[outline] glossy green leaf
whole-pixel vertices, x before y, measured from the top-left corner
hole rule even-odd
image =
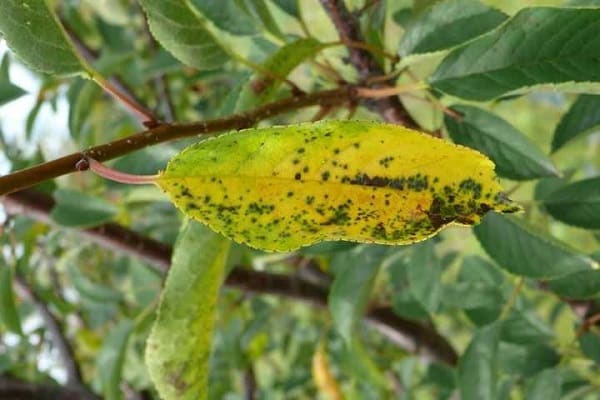
[[[414,298],[420,303],[422,307],[432,314],[436,312],[439,306],[442,288],[441,287],[441,276],[442,270],[440,262],[435,253],[435,247],[433,242],[431,240],[414,245],[412,254],[407,265],[407,274],[409,289]]]
[[[584,299],[597,297],[600,293],[600,270],[592,269],[575,272],[559,278],[546,282],[551,290],[561,296],[574,299]]]
[[[548,195],[543,201],[544,206],[549,214],[556,219],[567,224],[587,229],[600,229],[600,177],[583,180],[566,185]]]
[[[458,370],[458,386],[462,400],[495,400],[497,381],[497,356],[501,324],[495,323],[477,330],[468,346],[459,361]]]
[[[493,29],[503,22],[508,17],[503,12],[483,4],[477,0],[446,0],[437,3],[424,11],[408,25],[400,43],[399,52],[401,56],[439,51],[464,43]]]
[[[547,369],[542,371],[534,376],[527,382],[526,389],[525,399],[530,400],[561,400],[561,377],[558,369]]]
[[[161,297],[157,317],[147,342],[145,358],[148,371],[162,399],[167,400],[198,400],[207,399],[208,387],[208,370],[218,293],[224,277],[224,269],[230,245],[226,239],[195,222],[189,221],[183,227],[176,243],[171,265]]]
[[[12,283],[13,283],[13,274],[11,268],[7,265],[0,266],[0,321],[7,330],[17,334],[22,335],[21,323],[17,309]]]
[[[10,65],[9,58],[8,54],[5,54],[0,65],[0,106],[17,99],[27,93],[27,92],[18,86],[11,83],[9,76],[9,71]]]
[[[307,59],[312,57],[327,46],[315,39],[308,38],[298,40],[281,47],[260,66],[262,70],[268,72],[264,74],[256,74],[251,78],[249,83],[245,85],[238,97],[236,110],[239,112],[249,110],[272,100],[283,83],[283,79],[286,79],[290,72]]]
[[[112,220],[115,216],[118,210],[115,206],[107,202],[100,197],[76,191],[64,189],[59,189],[54,192],[55,205],[51,212],[50,216],[54,222],[64,226],[73,227],[85,227],[98,225]]]
[[[448,223],[473,224],[492,208],[511,213],[517,210],[503,195],[493,173],[493,164],[478,152],[395,125],[357,121],[324,121],[315,123],[238,131],[192,145],[174,157],[156,181],[179,209],[233,240],[258,248],[275,251],[287,251],[322,241],[340,240],[387,244],[413,243],[433,235]]]
[[[537,7],[523,9],[497,29],[454,50],[445,58],[429,80],[435,88],[452,95],[472,100],[488,100],[520,89],[529,90],[535,85],[569,83],[572,90],[589,90],[589,82],[600,82],[600,70],[597,63],[597,55],[600,50],[600,37],[597,33],[597,22],[600,18],[600,9],[589,9]]]
[[[189,3],[184,0],[139,0],[145,9],[151,33],[161,45],[183,63],[201,70],[217,68],[227,61],[229,57],[227,52],[211,32],[205,27],[205,23],[194,11]]]
[[[104,398],[108,400],[119,400],[123,398],[121,390],[122,371],[128,343],[133,327],[133,323],[128,320],[123,320],[118,324],[112,328],[104,340],[97,358],[96,366],[98,371]]]
[[[571,140],[595,128],[600,127],[600,95],[580,95],[560,121],[554,133],[552,141],[552,151],[558,150]]]
[[[257,33],[259,27],[254,23],[253,18],[244,11],[235,0],[230,0],[226,1],[220,0],[191,0],[191,3],[200,14],[213,23],[220,29],[224,31],[229,32],[235,35],[251,35]]]
[[[45,0],[1,0],[0,5],[0,36],[4,37],[10,49],[27,65],[32,69],[51,74],[64,75],[80,73],[86,70],[87,66],[78,56],[72,44],[67,37],[62,27]]]
[[[361,245],[352,250],[335,255],[332,260],[332,269],[339,268],[329,294],[328,303],[334,325],[342,337],[350,344],[356,329],[356,324],[362,317],[376,277],[388,248],[384,246],[377,246]]]
[[[600,337],[597,333],[588,331],[583,333],[578,339],[579,344],[581,350],[585,356],[594,361],[597,366],[600,366]]]
[[[576,252],[557,240],[533,229],[523,221],[514,217],[509,217],[494,213],[489,213],[482,223],[474,228],[478,240],[489,255],[504,269],[516,275],[535,278],[554,278],[577,271],[589,269],[597,264],[592,259]]]
[[[549,157],[544,154],[532,141],[506,121],[492,113],[472,106],[457,105],[450,108],[463,116],[460,120],[448,115],[444,117],[445,124],[450,135],[455,143],[464,145],[480,151],[491,159],[496,165],[496,172],[501,176],[516,180],[524,180],[559,175],[557,171]]]

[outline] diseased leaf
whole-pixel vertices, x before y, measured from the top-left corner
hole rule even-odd
[[[473,225],[491,209],[512,213],[518,209],[504,197],[493,173],[493,163],[479,153],[396,125],[355,121],[324,121],[316,123],[248,130],[227,134],[192,145],[174,157],[155,181],[182,211],[228,237],[254,247],[274,251],[287,251],[325,240],[344,240],[369,243],[394,244],[413,243],[432,236],[448,223]]]
[[[54,14],[50,9],[45,0],[1,0],[0,5],[0,36],[4,37],[8,45],[21,60],[31,68],[48,74],[65,75],[81,73],[88,69],[86,65],[78,56],[74,48]]]
[[[486,251],[500,266],[508,271],[517,275],[535,278],[554,278],[574,272],[592,268],[596,263],[590,258],[576,252],[553,238],[537,232],[527,225],[524,221],[494,213],[489,213],[480,225],[474,228],[477,238]]]
[[[559,278],[547,282],[549,289],[561,296],[576,299],[584,299],[598,297],[600,294],[600,270],[594,269],[589,269],[575,272]]]
[[[71,227],[82,227],[98,225],[113,219],[117,212],[117,208],[113,205],[98,197],[76,191],[63,189],[59,189],[54,192],[54,196],[56,203],[50,215],[53,221],[61,225]]]
[[[225,265],[230,245],[226,239],[195,222],[189,221],[183,227],[176,243],[170,269],[161,296],[157,317],[147,341],[145,359],[149,374],[163,400],[198,400],[207,399],[208,391],[208,371],[218,292],[223,280]]]
[[[543,204],[548,213],[558,220],[567,224],[587,229],[600,229],[600,177],[587,179],[565,185],[553,192],[543,199]]]
[[[567,113],[563,116],[555,130],[552,142],[552,152],[556,151],[572,139],[600,126],[600,95],[580,95],[570,108]]]
[[[118,400],[123,398],[121,391],[121,378],[124,360],[130,335],[134,324],[128,320],[123,320],[111,330],[106,337],[97,358],[97,367],[102,387],[102,391],[105,399],[110,400]]]
[[[457,105],[450,108],[463,116],[462,119],[458,120],[448,115],[444,117],[445,124],[451,137],[455,143],[464,145],[480,151],[489,157],[496,165],[496,171],[499,175],[510,179],[521,180],[532,179],[549,176],[557,176],[558,172],[550,160],[532,141],[506,121],[492,113],[472,106]]]
[[[495,323],[480,329],[476,332],[467,348],[459,361],[458,370],[458,385],[462,400],[491,400],[495,399],[497,378],[496,374],[497,368],[497,360],[498,348],[501,324]]]
[[[350,251],[335,255],[332,261],[332,269],[339,268],[329,294],[328,304],[335,327],[349,345],[352,341],[353,335],[356,330],[356,324],[363,314],[377,274],[388,249],[384,246],[373,246],[361,245]]]
[[[15,298],[12,284],[13,280],[13,273],[11,268],[7,265],[0,266],[0,321],[6,329],[16,334],[23,335],[21,325],[15,301]]]
[[[308,58],[310,58],[327,46],[311,37],[306,39],[300,39],[296,41],[285,45],[279,49],[260,66],[266,72],[263,74],[255,74],[239,94],[236,108],[238,112],[249,110],[272,100],[277,91],[292,70]]]
[[[211,69],[219,67],[229,58],[227,51],[204,25],[204,21],[196,15],[190,4],[183,0],[139,0],[144,7],[152,34],[161,45],[183,63],[201,70]]]
[[[600,82],[600,70],[598,66],[597,55],[600,51],[600,35],[597,35],[600,9],[534,7],[523,9],[497,29],[454,50],[445,58],[430,79],[433,86],[446,93],[471,100],[489,100],[504,94],[511,93],[519,89],[529,89],[535,85],[546,84],[580,83],[582,88],[590,82]],[[578,90],[577,85],[571,85],[573,90]]]
[[[498,10],[483,4],[476,0],[446,0],[438,3],[427,9],[409,24],[400,42],[399,51],[401,56],[439,51],[464,43],[493,29],[506,19],[507,15]]]

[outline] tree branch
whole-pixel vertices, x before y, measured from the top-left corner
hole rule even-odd
[[[344,3],[344,0],[321,0],[322,5],[332,21],[338,32],[341,40],[345,43],[363,43],[365,42],[357,16],[349,12]],[[419,126],[402,104],[396,95],[376,100],[365,100],[364,103],[367,108],[374,112],[378,113],[384,119],[389,122],[400,124],[412,128],[419,128]],[[359,74],[361,81],[366,83],[371,77],[384,75],[384,71],[370,52],[364,48],[360,48],[356,46],[348,46],[351,62]],[[374,89],[382,89],[395,86],[393,80],[390,80],[371,84],[370,87]]]
[[[84,151],[75,153],[0,177],[0,196],[18,191],[57,177],[77,171],[77,163],[87,156],[98,161],[107,161],[143,148],[160,143],[182,138],[228,130],[248,128],[264,119],[280,114],[305,107],[317,105],[324,107],[330,107],[353,101],[356,97],[355,87],[349,86],[330,90],[321,91],[305,95],[291,97],[265,105],[247,113],[236,114],[226,118],[183,124],[163,124],[151,129],[111,142],[96,146]]]
[[[365,319],[382,334],[395,343],[412,352],[419,352],[432,359],[453,365],[457,362],[458,357],[451,345],[438,333],[429,326],[397,316],[388,308],[378,308],[367,312]],[[252,293],[276,295],[301,301],[320,307],[327,307],[328,286],[311,283],[299,278],[286,275],[251,270],[240,266],[232,270],[225,282],[227,286]],[[84,236],[101,245],[135,257],[140,257],[164,273],[169,269],[172,249],[162,243],[149,239],[116,224],[107,224],[81,231]],[[23,214],[46,223],[50,222],[49,215],[54,202],[49,196],[32,191],[23,191],[5,196],[3,200],[8,214]]]
[[[0,399],[21,400],[84,400],[99,399],[95,396],[90,397],[88,393],[83,392],[79,389],[71,387],[66,387],[55,385],[48,383],[34,383],[26,382],[6,376],[0,376]]]

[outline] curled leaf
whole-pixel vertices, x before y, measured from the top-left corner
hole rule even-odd
[[[324,240],[343,240],[368,243],[407,244],[426,239],[450,223],[469,225],[476,224],[487,211],[513,212],[518,209],[503,194],[494,174],[494,164],[479,152],[395,125],[360,121],[325,121],[314,123],[246,130],[227,134],[192,145],[174,157],[155,181],[181,211],[230,238],[257,248],[274,251],[288,251]]]

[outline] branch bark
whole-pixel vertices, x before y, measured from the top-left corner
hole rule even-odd
[[[96,400],[100,398],[91,395],[76,388],[59,386],[48,383],[36,383],[26,382],[6,376],[0,376],[0,399],[23,400],[31,400],[33,399],[40,400]]]
[[[419,353],[431,359],[453,365],[457,363],[458,355],[445,338],[429,326],[396,316],[390,308],[379,308],[368,311],[365,319],[382,334],[395,343],[411,352]],[[252,293],[275,295],[305,302],[323,308],[327,306],[328,286],[308,282],[303,279],[286,275],[257,271],[239,266],[230,272],[225,282],[226,286]],[[82,235],[94,242],[113,250],[143,259],[162,272],[166,272],[170,265],[172,248],[154,240],[145,237],[116,224],[106,224],[94,228],[82,230]],[[3,200],[8,214],[23,214],[45,223],[50,223],[49,214],[54,203],[49,196],[30,190],[6,195]]]
[[[364,37],[360,29],[360,24],[357,15],[350,13],[343,0],[321,0],[322,5],[332,21],[339,34],[341,40],[346,43],[365,43]],[[400,124],[410,128],[418,129],[419,126],[402,104],[397,96],[396,95],[375,100],[371,99],[364,100],[365,106],[372,111],[378,113],[384,119],[389,122]],[[350,61],[359,74],[362,83],[366,83],[371,77],[384,75],[383,69],[368,50],[354,46],[347,46],[350,57]],[[395,86],[392,80],[372,84],[368,87],[375,89],[390,88]]]

